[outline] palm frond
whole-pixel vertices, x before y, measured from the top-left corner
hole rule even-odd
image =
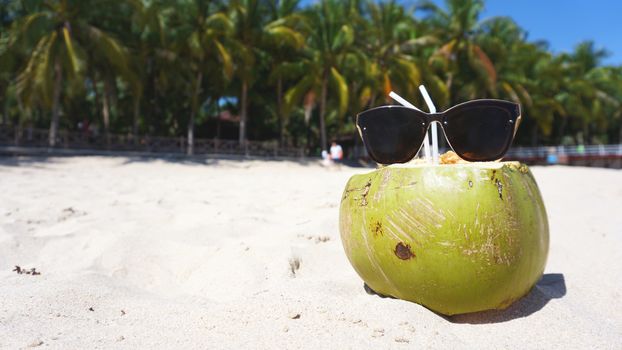
[[[340,74],[338,70],[332,67],[331,72],[332,81],[337,95],[339,104],[338,112],[340,116],[344,114],[347,108],[348,104],[348,86],[344,77]]]
[[[62,32],[67,51],[71,64],[73,71],[76,73],[80,70],[77,57],[74,49],[72,40],[69,31],[66,27],[62,27]]]
[[[223,66],[223,70],[227,79],[231,79],[233,75],[233,61],[231,56],[227,50],[220,41],[216,40],[215,39],[214,43],[218,51],[220,61]]]

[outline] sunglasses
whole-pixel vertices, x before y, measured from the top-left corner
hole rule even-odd
[[[455,153],[464,160],[473,162],[480,161],[493,161],[502,158],[509,148],[520,123],[521,118],[520,105],[516,103],[502,100],[482,99],[459,104],[443,112],[430,114],[416,109],[395,105],[381,106],[359,113],[356,119],[357,128],[371,158],[378,163],[383,164],[405,163],[412,159],[420,150],[430,124],[435,121],[441,125],[448,143]]]

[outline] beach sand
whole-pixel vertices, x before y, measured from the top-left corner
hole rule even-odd
[[[327,349],[395,348],[548,349],[622,349],[622,171],[596,168],[532,167],[548,210],[551,236],[550,252],[545,274],[530,294],[504,311],[495,311],[445,318],[417,304],[365,294],[363,284],[343,253],[338,230],[339,200],[350,175],[371,171],[363,168],[323,168],[316,162],[207,160],[193,161],[111,157],[77,157],[73,158],[0,158],[0,348],[42,347],[64,349],[94,348]],[[16,266],[41,271],[41,275],[19,274],[11,270]]]

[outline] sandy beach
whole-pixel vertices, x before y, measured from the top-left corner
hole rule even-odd
[[[532,167],[549,215],[551,242],[549,257],[544,277],[528,295],[507,309],[445,318],[415,303],[369,295],[343,252],[338,229],[338,210],[342,191],[350,175],[372,171],[365,168],[324,168],[318,162],[207,160],[192,161],[113,157],[71,157],[63,158],[0,158],[0,349],[35,347],[57,349],[104,348],[263,349],[384,349],[431,348],[456,349],[621,349],[622,343],[622,170],[572,167]],[[28,270],[34,267],[39,275],[12,272],[16,265]]]

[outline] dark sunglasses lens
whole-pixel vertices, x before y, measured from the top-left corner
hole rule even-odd
[[[511,114],[508,110],[502,108],[491,106],[474,106],[460,110],[460,112],[450,116],[445,128],[449,142],[456,153],[462,158],[469,161],[489,161],[496,160],[502,157],[509,147],[512,137],[514,129],[514,121]]]
[[[371,158],[377,162],[382,164],[405,163],[415,156],[421,145],[425,134],[424,126],[424,119],[413,110],[409,108],[401,107],[392,107],[388,108],[380,108],[367,111],[359,115],[358,120],[358,125],[360,129],[364,143]]]

